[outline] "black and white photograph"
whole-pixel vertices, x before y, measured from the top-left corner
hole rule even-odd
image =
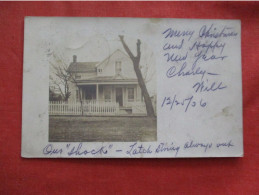
[[[47,48],[46,54],[49,60],[50,73],[49,78],[49,142],[110,142],[157,141],[156,106],[156,75],[155,58],[151,49],[139,39],[124,37],[124,35],[112,36],[108,37],[100,34],[89,37],[85,36],[84,41],[77,40],[80,49],[74,48],[62,48],[58,46],[54,48]]]

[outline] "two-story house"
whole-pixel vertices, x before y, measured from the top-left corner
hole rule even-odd
[[[138,82],[133,66],[131,59],[125,53],[120,50],[117,50],[101,62],[77,62],[77,56],[73,55],[73,61],[70,65],[68,70],[70,71],[75,79],[70,85],[71,97],[70,95],[69,101],[79,101],[79,96],[81,93],[81,99],[85,101],[108,102],[117,102],[122,110],[132,109],[133,105],[137,106],[141,103],[144,104],[140,87],[139,88]]]

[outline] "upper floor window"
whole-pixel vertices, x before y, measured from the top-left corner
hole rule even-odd
[[[77,74],[75,75],[75,79],[81,79],[81,75]]]
[[[98,70],[98,73],[102,73],[102,69],[100,67]]]
[[[119,75],[120,74],[122,69],[121,68],[121,61],[116,61],[115,64],[115,71],[116,75]]]

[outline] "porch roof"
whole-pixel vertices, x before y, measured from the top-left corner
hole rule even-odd
[[[87,84],[101,84],[99,83],[108,84],[137,84],[138,82],[138,80],[134,78],[117,77],[111,76],[107,76],[103,77],[93,77],[86,80],[79,80],[76,82],[80,85]]]

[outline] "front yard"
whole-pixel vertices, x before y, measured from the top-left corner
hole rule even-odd
[[[52,142],[119,142],[150,141],[157,141],[157,127],[156,118],[140,117],[85,117],[53,116],[49,116],[49,141]]]

